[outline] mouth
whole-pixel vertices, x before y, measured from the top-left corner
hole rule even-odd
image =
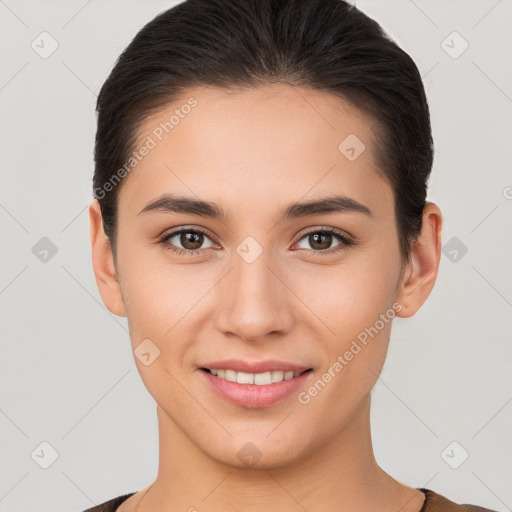
[[[260,386],[267,386],[272,384],[290,380],[298,377],[305,373],[312,371],[312,367],[302,371],[287,371],[275,370],[258,373],[251,373],[229,369],[212,369],[202,367],[201,370],[220,379],[240,384]]]
[[[199,372],[204,378],[207,389],[213,392],[213,396],[220,398],[232,404],[243,407],[253,409],[270,407],[297,393],[299,389],[306,386],[313,371],[312,367],[299,371],[270,370],[262,373],[250,373],[228,369],[220,369],[201,367]]]

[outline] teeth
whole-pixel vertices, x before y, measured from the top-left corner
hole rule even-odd
[[[259,385],[267,385],[272,383],[272,372],[269,371],[264,373],[254,374],[254,384]]]
[[[226,380],[243,384],[267,385],[285,380],[289,380],[300,375],[301,372],[297,372],[289,371],[285,372],[281,371],[269,371],[256,374],[244,372],[239,372],[229,369],[225,370],[219,369],[210,369],[211,374]]]
[[[236,382],[237,378],[237,372],[233,370],[228,369],[226,370],[225,371],[225,377],[224,375],[225,380],[231,381],[232,382]]]

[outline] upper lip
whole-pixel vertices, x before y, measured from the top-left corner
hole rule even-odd
[[[202,368],[213,369],[229,369],[249,373],[263,373],[269,371],[284,371],[303,372],[311,367],[284,361],[278,360],[247,361],[236,359],[228,359],[230,360],[214,361],[203,365]]]

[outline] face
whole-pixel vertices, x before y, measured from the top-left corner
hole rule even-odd
[[[243,468],[249,454],[256,466],[280,467],[309,454],[335,437],[352,422],[365,403],[383,365],[393,317],[402,309],[399,296],[401,263],[392,189],[377,171],[373,146],[373,122],[345,101],[324,92],[294,88],[281,84],[229,94],[214,88],[192,88],[187,96],[147,120],[140,131],[138,149],[152,139],[155,144],[122,182],[118,200],[117,272],[123,309],[115,311],[128,317],[132,348],[142,357],[135,360],[144,383],[158,405],[169,431],[181,431],[199,450],[218,461]],[[265,385],[227,382],[226,377],[252,378],[229,371],[237,368],[255,371],[259,383],[268,377],[279,379],[278,369],[295,370],[294,378]],[[186,208],[192,203],[160,200],[167,194],[175,198],[206,202],[209,208]],[[289,208],[296,203],[310,203],[338,197],[324,208]],[[181,115],[170,131],[160,128],[178,108]],[[223,379],[203,369],[229,368]],[[196,101],[194,108],[182,108],[192,96]],[[225,216],[214,216],[215,208]]]

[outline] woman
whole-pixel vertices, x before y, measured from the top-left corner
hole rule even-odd
[[[426,201],[427,184],[434,156],[428,105],[419,73],[411,58],[386,36],[377,23],[341,0],[187,0],[148,22],[122,54],[99,94],[93,201],[89,210],[94,272],[103,301],[111,313],[128,318],[132,347],[142,380],[157,403],[160,459],[157,478],[148,488],[107,501],[88,512],[207,511],[483,511],[480,507],[456,504],[431,490],[412,488],[392,478],[375,462],[370,433],[370,394],[384,364],[393,318],[413,316],[429,296],[436,279],[440,258],[442,215],[437,205]]]

